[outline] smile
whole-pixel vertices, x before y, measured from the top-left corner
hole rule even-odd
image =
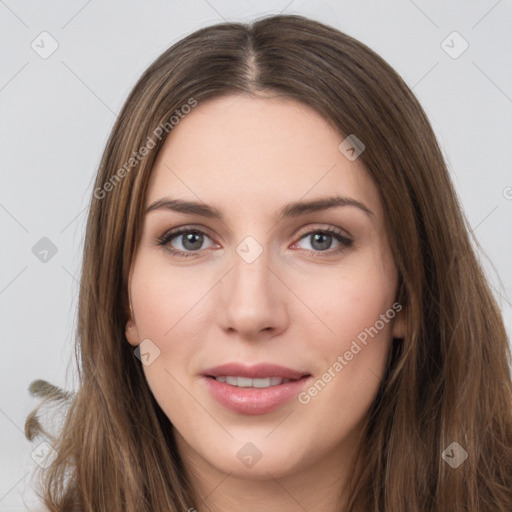
[[[306,381],[313,376],[309,373],[269,363],[262,363],[250,366],[239,363],[228,363],[205,371],[202,376],[209,394],[219,404],[224,408],[236,413],[246,415],[264,415],[280,408],[294,399],[304,389]]]

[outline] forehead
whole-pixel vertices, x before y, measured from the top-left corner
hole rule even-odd
[[[239,211],[263,211],[267,208],[278,208],[284,203],[338,194],[349,196],[370,206],[376,215],[380,215],[380,202],[377,189],[360,160],[350,161],[339,151],[338,146],[345,137],[331,126],[321,115],[308,106],[289,98],[258,98],[246,95],[235,95],[210,100],[197,106],[174,127],[161,150],[153,169],[146,199],[146,206],[166,195],[207,202],[223,209],[233,208]]]

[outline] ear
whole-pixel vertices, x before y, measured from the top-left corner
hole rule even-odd
[[[406,312],[404,308],[400,305],[400,310],[397,311],[393,320],[392,337],[402,339],[406,337]]]
[[[129,319],[126,325],[125,334],[128,341],[132,346],[138,346],[140,343],[140,341],[137,328],[135,322],[131,319]]]
[[[133,265],[132,265],[129,272],[128,281],[128,293],[127,295],[128,303],[125,310],[128,318],[125,329],[125,335],[127,340],[131,345],[135,347],[139,346],[140,342],[139,334],[136,326],[135,317],[132,304],[130,291],[131,287],[131,282],[133,270]]]

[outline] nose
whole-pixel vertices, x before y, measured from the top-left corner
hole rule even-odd
[[[287,329],[288,321],[286,289],[269,265],[270,261],[265,250],[255,261],[249,263],[236,253],[234,254],[232,270],[223,278],[220,284],[220,296],[218,304],[217,319],[222,329],[228,332],[236,332],[240,338],[251,340],[274,337]]]

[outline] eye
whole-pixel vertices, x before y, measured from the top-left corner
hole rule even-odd
[[[199,251],[216,245],[206,233],[196,228],[184,227],[174,230],[168,231],[157,239],[157,245],[166,247],[166,248],[171,254],[184,257],[197,256]],[[208,240],[212,243],[204,248],[204,244]]]
[[[314,253],[336,253],[341,252],[352,246],[353,240],[349,238],[340,230],[333,228],[327,228],[321,229],[312,230],[303,235],[294,245],[298,245],[302,241],[307,242],[310,247],[299,247]]]
[[[196,228],[186,226],[175,229],[166,232],[156,240],[157,245],[163,247],[173,255],[181,257],[192,257],[199,256],[202,250],[214,247],[219,247],[203,230]],[[331,254],[341,252],[352,246],[353,240],[348,237],[340,229],[332,228],[328,228],[311,230],[303,234],[298,241],[290,248],[297,248],[302,249],[314,254]],[[300,246],[305,242],[309,247]]]

